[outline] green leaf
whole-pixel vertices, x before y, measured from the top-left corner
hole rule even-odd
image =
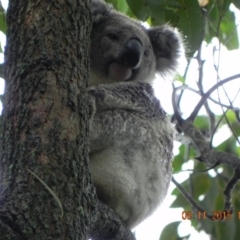
[[[236,225],[240,225],[238,223],[232,219],[233,220],[226,220],[221,222],[214,220],[205,219],[200,222],[200,224],[202,224],[204,232],[205,230],[209,235],[210,233],[211,239],[224,240],[234,240],[238,239],[238,236],[236,234]],[[213,212],[215,216],[216,217],[218,213],[217,212],[215,209]],[[218,212],[221,214],[222,211]]]
[[[240,136],[240,124],[237,122],[235,122],[231,124],[232,129],[236,136]]]
[[[233,207],[234,205],[233,214],[233,219],[236,225],[236,226],[235,236],[240,236],[240,206],[239,195],[239,191],[233,191],[232,201]]]
[[[210,42],[213,37],[217,37],[223,45],[225,45],[229,50],[236,49],[239,47],[239,41],[237,31],[237,27],[235,21],[235,17],[234,13],[229,10],[226,6],[230,7],[229,6],[229,1],[227,1],[228,4],[217,6],[219,5],[213,4],[209,8],[209,14],[208,12],[209,17],[207,22],[206,41]]]
[[[237,121],[235,112],[231,110],[228,110],[225,114],[229,122],[229,123],[233,123]],[[218,118],[219,120],[221,116],[219,116]]]
[[[161,5],[157,5],[155,8],[154,5],[152,5],[151,8],[151,25],[156,26],[165,24],[165,16],[164,11],[161,7],[159,10],[159,6]]]
[[[211,211],[216,210],[215,201],[215,199],[219,196],[217,195],[221,194],[223,198],[223,190],[219,185],[218,178],[210,178],[210,185],[208,189],[209,189],[206,193],[205,197],[201,204],[202,204],[203,208],[207,210],[205,211]]]
[[[206,116],[197,116],[194,122],[194,125],[198,128],[202,130],[208,130],[209,128],[209,118]]]
[[[173,202],[170,207],[173,208],[178,208],[180,207],[186,209],[190,209],[190,205],[188,201],[186,199],[182,194],[183,193],[178,192],[180,193],[178,194],[176,199]],[[175,193],[174,194],[175,196]]]
[[[216,147],[216,150],[222,151],[230,153],[236,154],[236,139],[233,137],[231,137],[229,138]]]
[[[131,0],[127,0],[128,5],[137,18],[142,21],[146,21],[150,14],[149,9],[147,8],[144,0],[137,0],[139,1]]]
[[[161,25],[166,23],[166,12],[170,11],[171,12],[176,13],[177,10],[180,5],[179,4],[177,0],[161,0],[163,1],[155,0],[149,0],[147,1],[146,2],[148,8],[149,8],[151,16],[151,24],[155,26],[157,25]]]
[[[236,228],[236,224],[234,220],[233,219],[231,220],[226,220],[223,222],[217,222],[214,227],[213,232],[213,237],[214,235],[216,239],[223,240],[227,240],[225,239],[231,240],[235,240],[239,238],[234,238],[238,236],[235,236]],[[219,213],[221,214],[221,210]],[[216,210],[215,213],[217,214]]]
[[[178,234],[177,229],[179,225],[182,222],[178,221],[177,222],[173,222],[167,225],[163,230],[160,236],[159,240],[177,240],[181,238],[177,238]]]
[[[235,14],[229,10],[230,11],[227,11],[220,25],[220,36],[219,36],[221,43],[223,43],[228,49],[229,50],[238,49],[239,47],[239,42],[238,38],[237,29],[235,22]]]
[[[218,0],[216,1],[217,3],[217,7],[219,11],[221,16],[224,16],[225,14],[229,9],[230,3],[231,5],[232,0]]]
[[[208,190],[209,192],[209,190],[211,186],[211,182],[212,180],[207,173],[204,173],[200,172],[198,173],[194,173],[191,175],[191,179],[188,179],[186,180],[181,184],[184,189],[188,192],[189,188],[189,185],[193,186],[192,190],[193,198],[197,200],[199,197],[200,196],[204,194],[205,195]],[[178,191],[174,190],[172,193],[172,195],[176,195],[177,193],[177,198],[179,198],[179,189]],[[178,202],[183,200],[179,200],[175,199],[178,200],[173,202],[174,207],[180,207],[182,206],[177,206]],[[191,185],[190,183],[191,180]],[[182,195],[181,193],[180,195]]]
[[[180,1],[182,7],[177,11],[177,15],[180,16],[178,24],[179,29],[182,30],[183,35],[185,39],[189,45],[189,55],[192,56],[196,50],[200,47],[201,43],[204,38],[204,24],[202,11],[200,7],[199,6],[197,1],[181,0]]]
[[[235,149],[237,157],[238,156],[240,156],[240,147],[236,147]]]
[[[129,9],[128,5],[126,1],[127,0],[120,0],[122,1],[116,0],[106,0],[106,2],[110,3],[119,11],[123,13],[127,14],[127,13]]]
[[[178,74],[177,74],[174,79],[176,81],[178,81],[182,83],[183,84],[185,84],[185,80],[187,80],[182,76]]]
[[[174,157],[174,160],[172,165],[173,167],[174,173],[175,173],[179,172],[182,168],[182,164],[183,164],[185,159],[184,157],[186,149],[186,146],[185,145],[181,145],[179,148],[179,154]]]
[[[0,9],[0,31],[1,31],[6,34],[7,26],[5,18],[5,14],[3,9]]]
[[[194,187],[194,198],[197,199],[198,199],[198,197],[204,194],[208,191],[209,191],[211,184],[211,180],[207,173],[200,173],[192,175],[192,183]]]

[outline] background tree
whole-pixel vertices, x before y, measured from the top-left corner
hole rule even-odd
[[[51,223],[54,229],[61,229],[55,233],[51,228],[47,231],[62,237],[62,233],[73,223],[66,218],[70,213],[72,219],[77,215],[80,225],[86,227],[89,219],[87,206],[94,206],[99,209],[95,201],[86,171],[86,160],[80,160],[76,157],[86,156],[85,147],[79,139],[87,135],[84,114],[87,110],[86,105],[80,105],[86,100],[77,100],[76,96],[83,96],[87,75],[83,70],[88,64],[84,60],[87,53],[82,48],[84,32],[80,26],[76,26],[77,16],[85,16],[87,10],[80,10],[80,4],[69,2],[66,7],[59,1],[50,4],[31,1],[31,8],[19,7],[19,1],[11,1],[12,7],[8,20],[9,30],[13,35],[8,41],[6,79],[10,87],[6,89],[5,103],[11,102],[5,110],[9,114],[3,123],[4,140],[3,147],[7,153],[11,153],[11,162],[7,162],[3,153],[1,165],[1,178],[5,180],[1,184],[1,192],[17,206],[11,214],[6,215],[8,209],[1,209],[2,226],[14,226],[14,235],[20,230],[18,224],[8,225],[19,216],[29,220],[26,231],[39,231],[32,222]],[[202,230],[211,235],[211,239],[236,239],[240,234],[240,211],[239,188],[236,184],[240,176],[239,159],[240,152],[239,141],[240,128],[239,105],[234,103],[238,96],[240,74],[221,79],[218,54],[223,45],[230,50],[239,48],[239,43],[234,13],[230,10],[230,3],[240,9],[240,0],[137,0],[109,0],[117,9],[150,25],[160,25],[167,22],[181,30],[186,45],[188,62],[184,75],[178,76],[173,83],[173,98],[172,102],[174,113],[172,118],[179,132],[177,139],[181,144],[179,152],[174,159],[173,166],[175,174],[182,171],[184,163],[194,160],[194,166],[189,178],[181,184],[183,195],[177,188],[173,192],[176,198],[171,207],[183,207],[186,211],[183,217],[190,220],[197,231]],[[203,46],[211,43],[216,38],[219,42],[218,49],[213,49],[213,56],[217,59],[212,66],[216,73],[215,79],[210,79],[202,56]],[[181,103],[190,91],[199,96],[199,102],[189,116],[183,119],[185,106]],[[162,233],[160,239],[177,239],[178,235],[177,228],[181,222],[175,222],[168,225]],[[213,149],[212,142],[218,130],[227,126],[232,134]],[[196,80],[188,72],[193,62],[198,64],[196,88],[185,85]],[[24,211],[23,215],[19,215],[19,207],[24,210],[28,199],[36,199],[30,206],[37,207],[37,213]],[[69,115],[73,124],[81,124],[73,137],[71,130],[61,131],[70,127]],[[49,120],[44,123],[37,121],[39,113],[46,114]],[[77,142],[81,147],[77,155],[72,150],[67,154],[66,147],[73,149]],[[234,82],[236,86],[236,95],[227,88],[227,83]],[[76,196],[72,190],[77,188],[82,189],[87,195]],[[69,206],[80,202],[79,212],[75,213]],[[52,111],[51,101],[61,103],[58,110]],[[17,126],[19,130],[8,138],[8,130]],[[0,30],[5,31],[6,27],[3,16],[0,20]],[[35,21],[39,23],[29,39],[28,35]],[[56,31],[57,35],[49,34],[49,27],[50,22]],[[212,103],[221,107],[222,113],[216,113]],[[45,25],[36,16],[40,9]],[[46,168],[46,154],[53,159]],[[47,79],[51,79],[51,89],[45,87]],[[43,100],[47,103],[44,109],[38,109]],[[58,220],[64,208],[63,219],[60,226]],[[43,183],[51,187],[53,198],[47,189]],[[87,28],[89,24],[84,17],[82,24]],[[200,114],[199,111],[203,106],[207,114]],[[42,219],[40,212],[52,218]],[[33,49],[23,44],[27,39]],[[48,38],[44,37],[40,28],[46,31]],[[211,87],[206,88],[207,82],[213,82]],[[59,151],[51,151],[53,144]],[[10,172],[9,180],[6,180],[6,172]],[[213,169],[215,175],[209,174],[209,169]],[[20,198],[11,197],[18,193]],[[119,233],[129,234],[121,229]],[[76,159],[73,163],[67,159]],[[97,229],[109,229],[98,226]],[[1,197],[1,204],[6,199]],[[46,204],[42,199],[49,199]],[[66,169],[65,160],[69,163]],[[42,133],[41,128],[48,131]],[[80,64],[75,60],[80,58]],[[215,90],[216,96],[211,95]],[[58,21],[54,23],[55,16]],[[36,176],[40,177],[42,184]],[[51,58],[46,53],[52,54]],[[82,33],[76,36],[76,32]],[[65,79],[71,79],[70,83]],[[21,230],[25,235],[25,229]],[[78,8],[67,8],[73,6]]]

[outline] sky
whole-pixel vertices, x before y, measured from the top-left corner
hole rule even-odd
[[[203,232],[197,233],[190,225],[190,221],[186,220],[182,220],[182,211],[185,210],[180,208],[174,209],[169,208],[169,207],[176,197],[170,195],[171,191],[175,188],[175,184],[171,183],[167,196],[164,201],[154,214],[146,220],[135,229],[137,240],[158,240],[162,229],[169,223],[176,221],[182,221],[178,229],[180,236],[184,236],[191,233],[190,240],[209,240],[210,238]],[[229,51],[223,46],[221,46],[220,65],[220,70],[219,74],[222,79],[238,73],[240,73],[239,60],[240,50]],[[206,73],[204,88],[208,89],[216,83],[216,73],[213,67],[214,58],[212,52],[213,48],[218,46],[218,42],[215,38],[209,46],[203,46],[203,55],[202,59],[206,60],[204,72]],[[172,86],[170,81],[158,79],[155,86],[156,95],[160,100],[163,107],[169,114],[173,113],[171,101]],[[189,92],[183,97],[182,101],[181,108],[185,118],[191,113],[199,99],[195,94]],[[192,87],[196,88],[196,84],[198,69],[197,61],[193,62],[190,66],[187,80],[187,84]],[[227,127],[219,131],[214,138],[213,145],[217,146],[219,143],[219,138],[221,142],[228,138],[231,134]],[[227,91],[231,93],[232,97],[240,89],[236,87],[236,81],[233,81],[226,85]],[[240,11],[233,6],[230,8],[235,12],[236,20],[238,27],[238,34],[240,40]],[[175,179],[180,183],[189,177],[187,171],[174,175]],[[5,35],[0,31],[0,40],[2,49],[4,49],[5,43]],[[222,109],[214,104],[213,109],[216,114],[222,114]],[[191,161],[183,166],[184,169],[189,169],[193,168],[193,162]],[[4,88],[4,83],[3,79],[0,79],[0,94],[3,94]],[[177,154],[180,144],[175,141],[174,153]],[[183,63],[180,69],[180,73],[184,72],[186,62],[183,58]],[[7,0],[2,0],[2,3],[5,9],[7,5]],[[3,62],[3,54],[0,54],[0,62]],[[239,95],[235,102],[240,102],[240,98]],[[204,108],[200,113],[205,114]],[[0,106],[0,112],[1,110],[1,104]]]

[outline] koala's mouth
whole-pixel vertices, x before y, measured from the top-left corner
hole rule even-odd
[[[134,75],[135,69],[133,69],[128,66],[123,65],[118,62],[114,61],[109,64],[108,73],[108,77],[116,81],[130,81]]]

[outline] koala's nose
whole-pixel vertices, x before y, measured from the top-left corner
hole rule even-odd
[[[143,51],[142,50],[142,45],[140,41],[136,39],[132,39],[128,40],[125,46],[125,50],[122,57],[123,57],[123,61],[124,65],[126,65],[134,69],[134,68],[138,68],[140,64],[141,60],[141,56]]]

